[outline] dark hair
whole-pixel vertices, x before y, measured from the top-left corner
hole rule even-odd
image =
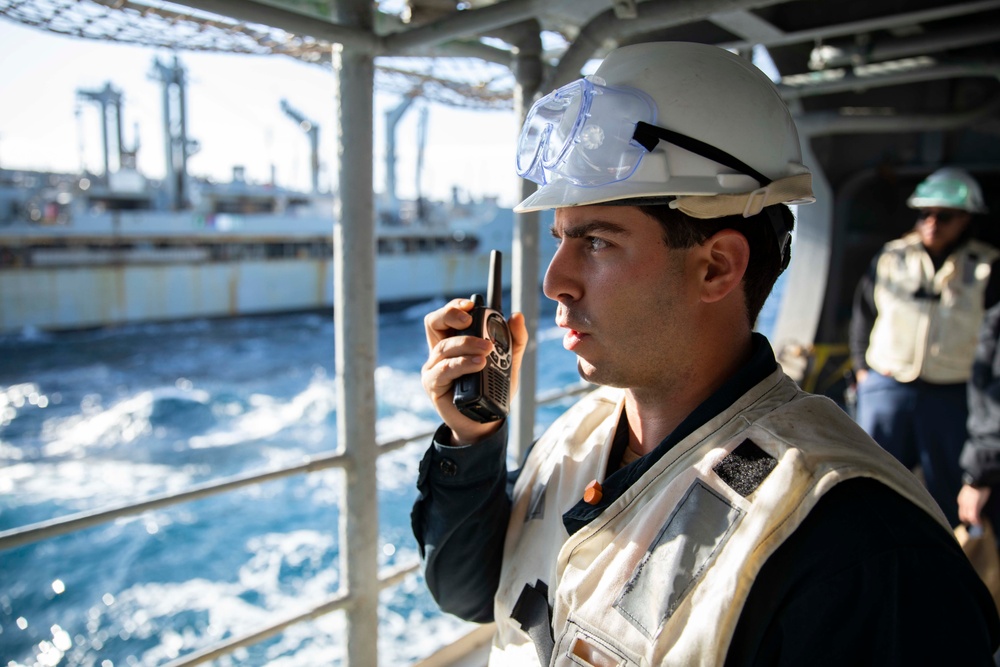
[[[708,219],[693,218],[665,204],[637,206],[641,211],[659,222],[663,228],[665,244],[672,248],[689,248],[700,244],[723,229],[732,229],[740,233],[747,239],[750,250],[749,263],[743,279],[744,298],[750,325],[753,326],[781,271],[781,259],[776,236],[767,212],[763,211],[747,218],[739,215]],[[794,226],[794,218],[789,208],[783,204],[779,204],[779,211],[789,230]]]

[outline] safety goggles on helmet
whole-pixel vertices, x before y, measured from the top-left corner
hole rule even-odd
[[[728,153],[694,138],[654,125],[656,112],[654,101],[639,90],[621,87],[609,87],[588,79],[579,79],[537,100],[528,113],[518,143],[516,166],[518,175],[544,186],[557,177],[580,187],[596,187],[626,180],[635,172],[644,155],[651,151],[663,140],[753,177],[763,187],[772,182],[768,178]]]
[[[641,120],[652,122],[655,118],[654,105],[649,98],[638,90],[608,87],[583,78],[564,86],[537,101],[528,112],[518,143],[516,166],[518,175],[542,185],[548,183],[555,175],[583,187],[603,185],[626,179],[635,171],[644,152],[643,148],[631,142],[635,122]]]

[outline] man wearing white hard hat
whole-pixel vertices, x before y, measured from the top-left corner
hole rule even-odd
[[[787,204],[812,202],[809,170],[802,163],[795,125],[772,83],[750,63],[715,46],[651,42],[612,50],[594,75],[565,86],[537,101],[526,118],[518,146],[516,171],[541,187],[514,210],[554,209],[558,248],[545,275],[544,292],[558,304],[556,321],[584,379],[601,386],[568,410],[536,441],[508,491],[506,419],[482,422],[463,415],[451,400],[456,379],[482,370],[495,348],[489,341],[458,333],[470,325],[471,301],[458,299],[424,318],[430,352],[421,378],[443,422],[421,464],[413,520],[428,586],[443,610],[477,622],[496,621],[490,665],[832,665],[991,664],[1000,624],[988,594],[954,541],[940,509],[912,475],[878,446],[831,401],[803,393],[778,367],[767,339],[751,330],[762,303],[788,260],[793,219]],[[510,317],[514,375],[529,339],[522,316]]]
[[[918,212],[916,225],[909,233],[884,245],[857,287],[851,323],[851,348],[857,381],[857,422],[882,446],[909,468],[921,468],[927,487],[953,526],[959,523],[957,497],[963,482],[959,458],[967,436],[967,384],[970,379],[977,338],[986,311],[1000,300],[1000,251],[974,237],[974,215],[987,212],[980,187],[974,178],[962,169],[948,167],[939,169],[920,182],[906,203]]]

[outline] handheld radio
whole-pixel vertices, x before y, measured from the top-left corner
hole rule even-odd
[[[463,415],[477,422],[486,423],[505,418],[509,411],[512,362],[511,336],[508,325],[502,314],[501,252],[492,250],[490,260],[490,271],[487,294],[488,306],[484,302],[483,297],[477,293],[470,296],[475,306],[470,313],[473,319],[471,326],[457,333],[492,340],[494,349],[488,356],[483,370],[457,378],[454,385],[454,403]]]

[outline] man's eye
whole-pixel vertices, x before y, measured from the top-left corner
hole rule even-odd
[[[601,238],[597,237],[589,236],[587,240],[591,250],[601,250],[606,248],[611,245],[605,240]]]

